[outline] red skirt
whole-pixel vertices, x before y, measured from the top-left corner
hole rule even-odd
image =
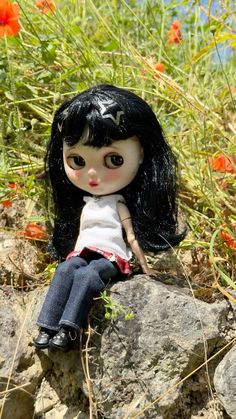
[[[66,258],[68,261],[71,257],[80,256],[82,257],[88,255],[90,251],[95,252],[100,254],[107,259],[112,262],[115,262],[118,266],[122,274],[128,275],[132,273],[132,270],[128,260],[126,260],[115,254],[101,250],[91,246],[92,247],[86,247],[83,249],[79,251],[73,251],[68,254]]]

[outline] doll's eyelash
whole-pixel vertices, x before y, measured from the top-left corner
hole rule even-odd
[[[111,153],[107,155],[106,155],[104,159],[104,163],[105,167],[112,169],[115,169],[121,167],[124,163],[124,159],[120,154],[116,153]]]
[[[74,156],[72,155],[67,157],[67,161],[70,167],[74,169],[76,169],[78,167],[83,168],[81,167],[85,167],[86,163],[84,159],[82,159],[84,158],[78,155],[74,155]]]

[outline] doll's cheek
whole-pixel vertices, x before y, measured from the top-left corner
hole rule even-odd
[[[67,169],[66,172],[68,178],[73,182],[78,182],[81,178],[81,174],[79,170],[77,170]]]
[[[138,168],[134,167],[132,168],[133,169],[121,167],[123,168],[111,170],[108,172],[103,180],[106,182],[122,182],[122,180],[126,183],[127,181],[131,182],[136,175],[138,170],[137,171]]]
[[[111,170],[106,174],[104,179],[106,183],[107,180],[108,181],[112,181],[116,180],[120,178],[120,171],[116,169],[117,170]]]

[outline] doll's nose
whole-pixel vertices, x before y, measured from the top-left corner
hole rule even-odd
[[[97,178],[97,173],[95,169],[94,168],[91,168],[88,170],[88,174],[91,179],[93,179]]]

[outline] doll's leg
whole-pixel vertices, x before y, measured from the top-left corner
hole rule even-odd
[[[37,323],[41,328],[39,335],[34,340],[35,346],[42,348],[47,348],[50,339],[55,332],[59,330],[59,322],[70,294],[71,289],[75,272],[79,268],[87,265],[87,262],[81,258],[77,257],[74,257],[58,265],[46,296],[41,310],[38,319]]]
[[[79,332],[80,328],[85,326],[89,311],[92,306],[94,297],[95,299],[105,287],[105,285],[109,279],[114,277],[119,273],[119,269],[111,262],[104,258],[100,258],[89,263],[86,267],[82,267],[75,272],[73,284],[66,306],[59,323],[62,328],[60,329],[59,333],[52,338],[50,342],[50,346],[65,350],[70,342],[70,338],[68,333],[66,333],[66,329],[68,328]]]
[[[115,277],[119,271],[117,267],[110,261],[104,258],[100,258],[89,263],[87,267],[77,270],[74,277],[74,280],[69,299],[66,305],[60,321],[60,325],[68,325],[75,329],[79,330],[80,328],[85,326],[89,311],[92,306],[94,297],[97,297],[104,288],[109,278]]]

